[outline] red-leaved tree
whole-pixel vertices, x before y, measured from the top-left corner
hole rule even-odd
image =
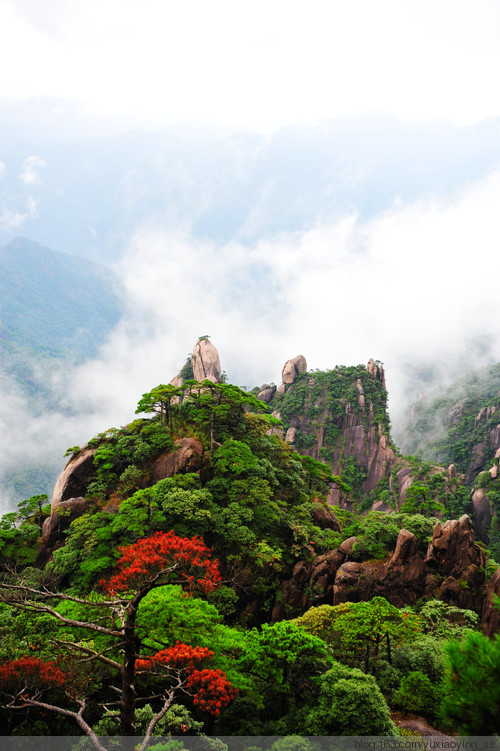
[[[155,679],[161,688],[156,696],[162,705],[152,719],[140,747],[144,751],[158,722],[163,718],[180,691],[192,695],[194,705],[200,709],[216,715],[234,699],[234,691],[224,673],[203,666],[214,655],[209,649],[178,643],[153,655],[137,654],[136,615],[142,599],[154,588],[168,584],[177,584],[188,590],[210,591],[221,582],[217,560],[211,559],[211,552],[200,538],[181,538],[172,532],[159,533],[120,549],[121,556],[114,575],[100,582],[105,599],[76,598],[68,594],[30,586],[23,582],[0,584],[0,601],[23,609],[51,615],[64,625],[83,629],[111,638],[111,644],[99,651],[90,643],[65,639],[55,641],[58,645],[117,670],[120,677],[118,715],[120,736],[136,736],[135,721],[136,704],[141,698],[136,696],[137,676]],[[29,656],[18,660],[9,661],[0,666],[0,691],[10,699],[4,706],[15,708],[35,706],[73,717],[99,750],[105,750],[83,716],[86,704],[84,694],[71,672],[64,672],[53,662],[45,662]],[[57,601],[68,601],[78,606],[86,606],[99,616],[90,620],[69,617],[56,609]],[[78,712],[43,701],[43,694],[56,689],[63,689],[68,697],[79,705]]]

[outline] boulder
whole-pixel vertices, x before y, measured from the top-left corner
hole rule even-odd
[[[81,451],[69,460],[57,481],[54,489],[51,504],[51,510],[55,510],[62,502],[70,499],[85,496],[88,484],[90,483],[94,476],[95,469],[93,463],[93,459],[96,449],[84,447]]]
[[[311,569],[308,580],[308,585],[307,589],[309,594],[307,601],[309,605],[330,604],[333,600],[333,594],[337,571],[345,560],[345,556],[338,550],[332,550],[325,554],[320,556],[313,560]]]
[[[347,561],[341,565],[337,571],[333,588],[333,604],[336,605],[345,602],[356,602],[368,600],[380,593],[376,589],[376,579],[378,566],[367,562],[363,563],[352,561]]]
[[[416,537],[406,529],[402,529],[399,533],[394,553],[389,560],[379,572],[378,583],[381,592],[390,602],[398,607],[402,607],[407,604],[413,604],[425,593],[426,577],[424,561],[418,550],[418,545]],[[387,597],[384,592],[388,593]]]
[[[203,444],[197,439],[186,437],[176,443],[173,451],[165,452],[158,457],[152,466],[151,475],[151,482],[155,483],[162,479],[172,477],[176,474],[181,473],[194,472],[200,469],[203,452]]]
[[[450,575],[456,578],[463,575],[471,566],[484,567],[485,563],[485,555],[481,548],[475,543],[473,527],[470,518],[464,514],[459,520],[448,520],[442,525],[437,523],[434,530],[433,537],[429,545],[425,560],[428,565],[438,569],[441,574]]]
[[[260,388],[257,398],[267,403],[271,401],[276,392],[277,387],[274,385],[263,384]]]
[[[89,507],[91,502],[82,497],[78,497],[65,500],[51,506],[51,514],[44,522],[42,530],[42,538],[45,546],[52,546],[58,542],[62,531],[68,527],[73,520],[84,513]]]
[[[354,545],[358,542],[358,538],[355,536],[351,536],[345,540],[339,545],[338,550],[346,556],[346,557],[351,556]]]
[[[314,524],[322,529],[329,529],[340,532],[341,528],[336,516],[331,508],[320,503],[314,503],[313,522]]]
[[[283,384],[292,384],[300,374],[307,371],[307,363],[305,357],[301,355],[299,355],[287,361],[284,366],[282,372],[282,380]]]
[[[491,507],[488,499],[483,489],[479,488],[472,493],[472,499],[474,526],[477,538],[487,543],[489,539],[489,532],[492,519]]]
[[[194,379],[200,382],[207,379],[215,383],[220,382],[221,378],[221,369],[219,357],[216,347],[207,339],[200,339],[196,344],[193,351],[192,363]]]
[[[426,556],[425,561],[428,567],[437,571],[444,579],[436,595],[449,603],[464,608],[472,608],[480,606],[484,596],[485,568],[485,555],[483,551],[475,542],[472,523],[468,515],[464,515],[458,520],[448,520],[442,525],[437,522]]]

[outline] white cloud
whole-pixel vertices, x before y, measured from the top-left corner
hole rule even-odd
[[[10,233],[11,231],[20,227],[27,217],[27,213],[22,213],[14,209],[14,210],[4,206],[0,210],[0,228],[5,231]]]
[[[249,387],[280,378],[283,362],[301,352],[311,368],[330,368],[338,364],[366,363],[370,356],[385,362],[393,411],[401,403],[406,384],[405,365],[428,359],[450,370],[459,353],[465,352],[464,368],[476,364],[466,351],[468,341],[478,335],[489,335],[496,345],[491,355],[500,359],[498,271],[500,172],[449,199],[420,202],[393,209],[364,225],[353,215],[335,224],[319,226],[305,233],[285,234],[259,242],[251,248],[232,243],[222,246],[167,232],[147,230],[138,231],[120,268],[128,303],[128,314],[108,342],[99,361],[86,364],[75,373],[73,398],[85,393],[109,423],[128,420],[141,393],[175,375],[199,335],[210,333],[230,380]]]
[[[98,432],[130,422],[141,394],[176,375],[199,335],[210,334],[230,380],[249,388],[267,381],[279,382],[283,362],[299,353],[305,355],[310,369],[364,363],[372,356],[385,362],[392,416],[404,401],[409,376],[407,366],[423,361],[437,362],[446,376],[456,379],[472,366],[485,364],[476,351],[467,351],[468,343],[477,335],[489,335],[492,349],[486,356],[500,360],[498,271],[500,171],[451,197],[398,206],[363,224],[355,215],[299,233],[278,235],[248,248],[232,242],[222,246],[182,234],[147,228],[137,231],[118,270],[126,289],[127,313],[101,350],[99,359],[67,371],[53,364],[43,369],[43,379],[60,393],[60,411],[32,417],[17,387],[0,382],[0,437],[3,472],[23,458],[61,457],[68,445],[81,444]],[[64,408],[71,407],[71,416],[63,415]]]
[[[38,156],[34,155],[35,156],[30,156],[24,159],[22,165],[22,171],[19,176],[19,178],[26,186],[33,186],[39,184],[41,180],[38,170],[43,168],[48,164],[45,160]]]
[[[5,175],[7,170],[6,165],[2,162],[0,162],[0,179],[2,179]]]
[[[40,202],[40,198],[36,199],[29,195],[28,194],[26,201],[26,206],[29,218],[34,218],[38,217],[38,206]]]

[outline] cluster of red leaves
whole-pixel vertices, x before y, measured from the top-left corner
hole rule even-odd
[[[232,687],[225,674],[220,670],[202,669],[204,670],[194,670],[189,677],[186,686],[187,689],[194,692],[193,703],[200,709],[214,715],[218,715],[222,709],[226,707],[235,698],[236,690]]]
[[[118,572],[108,580],[101,580],[100,584],[109,595],[115,595],[120,592],[133,590],[145,585],[153,577],[165,570],[171,569],[175,573],[176,581],[186,587],[199,588],[206,592],[211,591],[221,580],[217,560],[210,560],[211,551],[200,538],[181,538],[172,531],[165,533],[157,532],[149,538],[142,539],[133,544],[119,548],[121,556],[117,564]]]
[[[65,673],[58,668],[55,662],[51,661],[45,662],[38,658],[30,656],[26,656],[19,659],[8,661],[0,665],[0,684],[3,688],[8,684],[14,682],[18,684],[21,682],[25,684],[27,688],[31,688],[44,686],[51,687],[62,687],[67,682],[67,677]]]
[[[221,670],[205,669],[199,670],[195,668],[195,664],[212,658],[214,653],[207,648],[197,646],[195,647],[178,642],[174,646],[161,651],[150,658],[136,661],[136,668],[141,669],[154,669],[159,667],[168,668],[184,669],[188,675],[186,683],[186,689],[193,694],[193,703],[201,710],[217,715],[235,698],[236,690],[231,685],[226,676]]]
[[[207,648],[198,646],[194,647],[181,643],[178,640],[175,645],[159,652],[149,658],[136,660],[136,667],[139,669],[152,669],[158,666],[177,668],[184,668],[187,670],[193,670],[196,663],[212,658],[214,653]]]

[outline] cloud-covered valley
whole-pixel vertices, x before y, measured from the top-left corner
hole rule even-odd
[[[385,362],[392,418],[396,429],[409,402],[434,383],[454,380],[472,368],[500,359],[498,275],[500,172],[496,172],[440,197],[397,203],[367,220],[352,213],[303,231],[277,233],[250,244],[238,242],[217,243],[154,221],[137,227],[115,269],[125,288],[125,315],[100,350],[99,357],[73,368],[50,361],[38,376],[58,399],[58,408],[31,414],[20,388],[3,376],[0,421],[2,473],[22,461],[31,464],[58,459],[69,445],[82,444],[95,433],[130,420],[141,394],[160,382],[167,382],[179,371],[198,336],[208,334],[217,347],[229,380],[249,388],[267,381],[279,381],[283,362],[299,353],[306,356],[309,368],[327,369],[339,364],[365,363],[370,356]],[[422,374],[432,372],[423,385]],[[2,497],[5,508],[12,501]]]

